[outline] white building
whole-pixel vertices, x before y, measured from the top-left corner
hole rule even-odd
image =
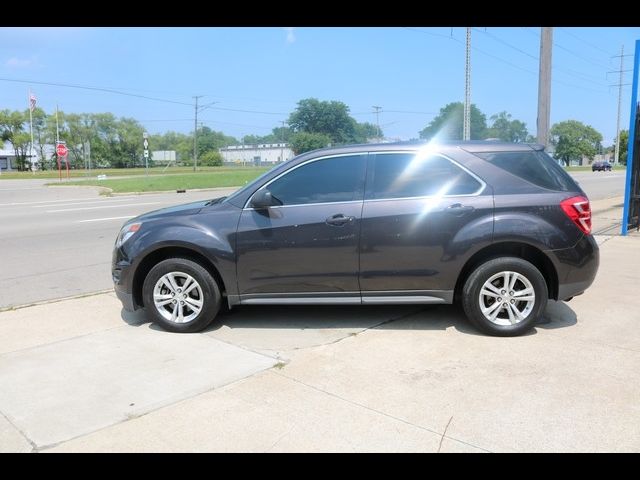
[[[278,143],[276,144],[240,145],[226,147],[219,150],[223,158],[224,164],[256,165],[254,166],[265,165],[270,165],[286,161],[295,156],[293,151],[287,143]]]

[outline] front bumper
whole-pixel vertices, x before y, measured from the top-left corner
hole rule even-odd
[[[114,289],[117,297],[122,303],[124,309],[131,312],[135,311],[137,308],[134,301],[133,294],[123,291],[119,290],[116,286]]]
[[[125,310],[133,311],[139,308],[135,301],[132,289],[132,283],[133,269],[131,264],[120,250],[116,248],[113,253],[112,262],[112,279],[114,283],[114,290],[118,298],[122,303]]]

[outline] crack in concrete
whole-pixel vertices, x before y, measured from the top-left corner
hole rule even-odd
[[[446,433],[453,418],[453,416],[451,416],[448,422],[440,439],[439,446],[437,452],[437,453],[441,453],[442,444],[445,437]]]

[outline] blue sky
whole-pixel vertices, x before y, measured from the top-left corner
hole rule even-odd
[[[465,28],[461,27],[365,27],[157,28],[41,28],[0,28],[0,78],[100,87],[167,100],[163,102],[97,91],[30,84],[41,108],[53,113],[57,102],[61,110],[73,112],[106,112],[138,119],[151,133],[174,130],[186,133],[193,130],[193,106],[193,95],[204,95],[200,103],[219,102],[200,112],[200,120],[209,127],[237,137],[247,134],[265,134],[288,117],[298,100],[309,97],[346,102],[357,121],[375,122],[372,105],[383,106],[379,121],[387,136],[405,139],[415,137],[445,103],[464,99]],[[619,69],[619,59],[612,59],[624,43],[625,53],[633,54],[635,40],[640,38],[640,27],[554,28],[553,73],[551,123],[573,118],[591,125],[603,134],[605,146],[613,143],[615,132],[618,90],[607,85],[618,83],[618,76],[606,72]],[[476,27],[472,33],[472,100],[487,116],[505,110],[526,123],[530,132],[535,135],[539,44],[539,27]],[[28,84],[0,81],[0,109],[26,109]],[[621,126],[628,128],[630,87],[624,87]],[[625,57],[625,69],[631,69],[633,57]]]

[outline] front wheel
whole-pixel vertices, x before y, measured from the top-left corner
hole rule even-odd
[[[515,257],[502,257],[490,260],[477,267],[467,279],[464,285],[462,302],[464,310],[469,320],[480,330],[491,335],[500,336],[514,336],[522,334],[533,327],[546,307],[548,296],[546,281],[538,269],[528,261]]]
[[[183,333],[200,331],[211,323],[221,308],[221,295],[217,283],[208,270],[201,265],[191,260],[183,258],[170,258],[160,262],[151,269],[145,278],[142,291],[144,305],[149,319],[169,331]]]

